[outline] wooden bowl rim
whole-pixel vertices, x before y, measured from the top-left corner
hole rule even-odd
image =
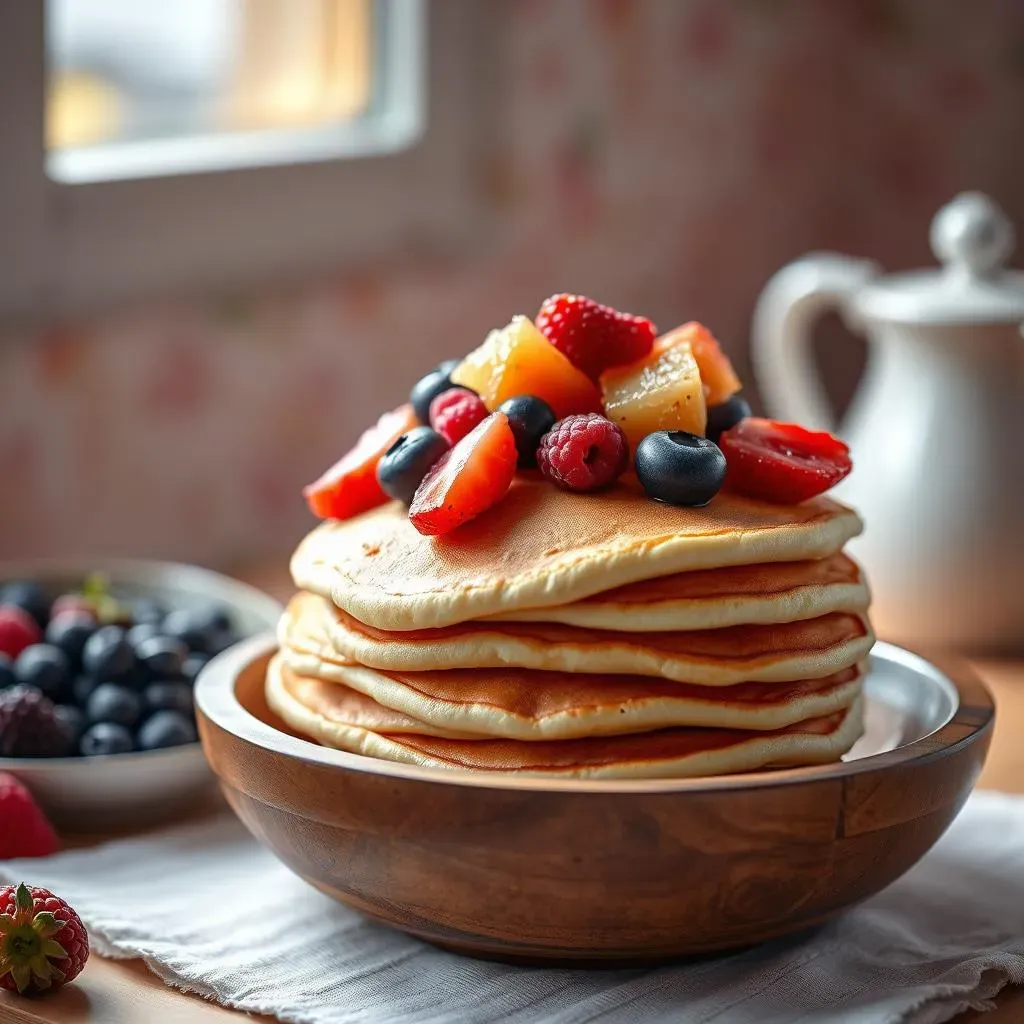
[[[500,790],[618,794],[661,793],[703,793],[771,788],[840,779],[868,772],[885,771],[912,761],[923,763],[949,755],[978,739],[993,727],[995,709],[993,698],[965,662],[949,655],[931,659],[879,640],[872,652],[893,655],[930,673],[938,673],[956,692],[960,700],[952,717],[939,729],[904,746],[850,762],[699,778],[628,780],[582,780],[488,775],[474,772],[416,766],[341,751],[288,735],[258,719],[242,706],[235,693],[235,682],[244,670],[256,660],[268,660],[278,645],[273,633],[246,639],[210,661],[197,678],[195,697],[198,714],[226,732],[246,742],[297,761],[416,782]]]

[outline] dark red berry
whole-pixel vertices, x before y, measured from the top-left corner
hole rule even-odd
[[[16,685],[0,692],[0,757],[57,757],[69,755],[72,747],[72,737],[66,725],[56,713],[54,703],[36,688],[22,685]]]
[[[542,438],[537,451],[537,464],[543,475],[561,488],[577,491],[590,491],[609,484],[620,476],[627,466],[629,459],[628,443],[620,427],[596,412],[567,417],[559,422]]]

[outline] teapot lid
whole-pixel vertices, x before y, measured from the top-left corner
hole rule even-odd
[[[1013,224],[993,200],[979,192],[967,192],[959,195],[937,212],[931,224],[930,239],[932,251],[943,265],[941,269],[912,271],[885,276],[874,280],[853,297],[854,312],[863,320],[880,320],[912,324],[939,324],[998,323],[1024,321],[1024,271],[1006,269],[1004,265],[1014,248]]]

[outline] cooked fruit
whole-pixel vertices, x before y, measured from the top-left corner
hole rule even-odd
[[[605,415],[621,427],[634,451],[645,436],[656,431],[676,429],[703,436],[706,424],[705,396],[699,371],[688,338],[665,336],[648,357],[628,366],[609,369],[601,377]]]
[[[556,421],[555,414],[547,403],[533,395],[520,395],[505,401],[499,406],[499,410],[507,416],[516,441],[519,468],[535,467],[537,463],[537,450],[541,439],[554,425]]]
[[[459,359],[452,359],[442,363],[418,381],[413,387],[410,393],[410,403],[420,424],[429,425],[429,414],[430,406],[434,398],[452,387],[451,374],[460,363]]]
[[[320,518],[348,519],[383,503],[388,499],[377,480],[376,471],[378,461],[398,437],[418,424],[418,420],[411,404],[406,404],[380,417],[375,425],[363,433],[353,449],[312,484],[304,489],[303,494],[313,514]]]
[[[431,403],[429,419],[430,425],[450,446],[455,444],[465,436],[488,415],[488,410],[482,399],[475,392],[463,387],[451,387],[434,398]]]
[[[557,486],[567,490],[584,492],[598,489],[612,482],[622,474],[629,462],[629,449],[625,436],[618,425],[598,414],[584,414],[565,418],[557,423],[542,439],[537,452],[537,463],[543,475]]]
[[[721,435],[719,443],[728,464],[726,484],[730,489],[748,496],[777,503],[795,504],[825,492],[847,476],[852,467],[848,446],[830,433],[811,431],[797,425],[749,417]]]
[[[751,415],[751,409],[747,401],[739,395],[733,395],[724,402],[708,407],[707,412],[706,436],[711,440],[717,442],[722,433],[736,425],[737,423]]]
[[[656,328],[651,321],[601,304],[585,296],[562,294],[551,297],[543,303],[535,321],[538,328],[552,344],[595,383],[603,371],[610,367],[634,362],[650,353],[656,336]]]
[[[703,437],[683,431],[659,431],[650,434],[642,440],[635,453],[635,469],[642,486],[652,498],[671,504],[697,507],[707,504],[721,489],[726,473],[726,459],[715,443]]]
[[[529,319],[523,316],[516,316],[506,327],[491,332],[483,343],[467,356],[451,376],[452,382],[470,388],[478,393],[490,410],[495,411],[506,399],[525,394],[535,395],[547,403],[559,419],[577,413],[600,411],[600,395],[593,382],[552,345]]]
[[[446,440],[434,430],[426,426],[417,426],[400,436],[380,459],[377,471],[378,481],[383,490],[392,498],[409,503],[427,472],[450,448]]]
[[[518,455],[512,430],[504,413],[494,412],[438,461],[427,473],[416,492],[410,507],[410,519],[415,528],[423,535],[445,534],[478,515],[505,495],[513,481]]]

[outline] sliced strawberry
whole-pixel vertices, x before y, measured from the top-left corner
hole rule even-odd
[[[377,423],[362,434],[354,448],[312,484],[303,489],[303,494],[313,514],[320,518],[348,519],[383,503],[388,500],[377,480],[376,469],[379,459],[398,437],[419,423],[411,404],[406,404],[381,416]]]
[[[767,419],[747,417],[722,434],[718,443],[727,460],[726,487],[747,496],[784,504],[795,504],[825,492],[847,476],[852,467],[848,446],[830,433],[810,431],[795,424],[781,423]]]
[[[494,412],[479,424],[436,463],[427,473],[416,492],[410,507],[409,517],[415,528],[423,535],[437,535],[447,533],[478,515],[503,497],[512,483],[518,456],[514,435],[504,412]]]

